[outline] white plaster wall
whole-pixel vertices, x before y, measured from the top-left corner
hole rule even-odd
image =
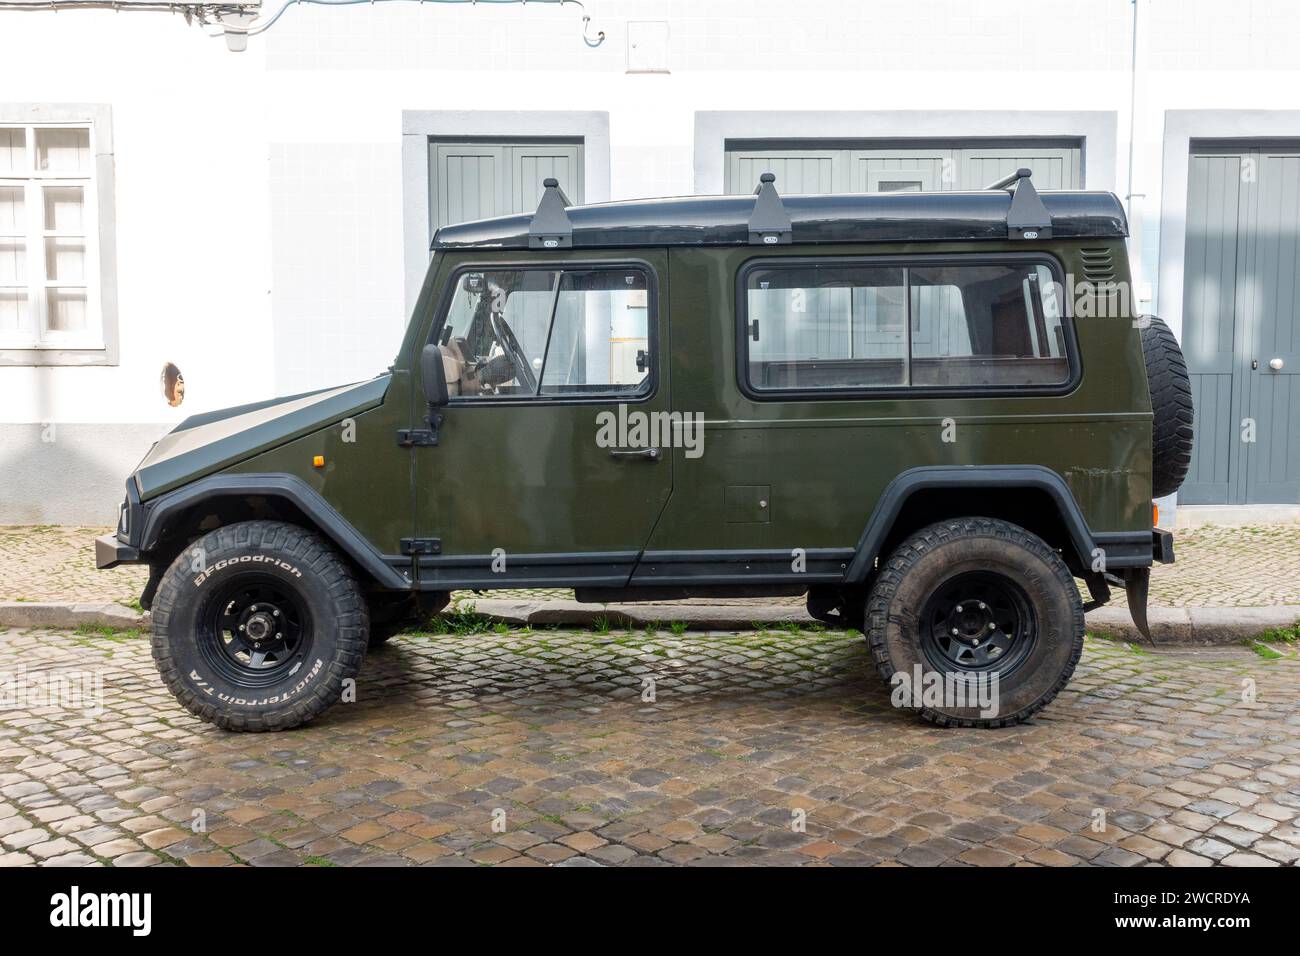
[[[0,13],[0,96],[9,101],[108,103],[114,120],[121,365],[114,367],[44,369],[0,367],[0,429],[31,423],[167,425],[187,413],[374,374],[390,361],[405,323],[401,135],[403,110],[565,110],[609,113],[611,198],[692,193],[695,113],[700,110],[946,110],[1115,111],[1115,186],[1123,194],[1128,182],[1131,7],[1129,1],[1014,0],[589,0],[590,30],[608,34],[600,48],[586,47],[578,8],[384,4],[336,9],[297,7],[241,55],[164,13]],[[1133,252],[1138,279],[1156,288],[1165,111],[1169,109],[1300,109],[1300,6],[1281,0],[1141,0],[1133,179]],[[670,24],[669,75],[625,73],[627,21],[664,19]],[[156,380],[163,361],[176,361],[186,376],[189,394],[181,411],[165,407]],[[140,433],[88,429],[77,441],[148,445]],[[16,455],[0,440],[0,489],[33,458]],[[39,513],[0,490],[0,522]],[[87,512],[112,517],[113,500],[90,502]]]

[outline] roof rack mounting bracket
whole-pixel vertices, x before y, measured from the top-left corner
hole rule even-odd
[[[550,177],[543,180],[544,192],[530,223],[528,242],[529,248],[540,249],[569,248],[573,245],[573,228],[566,209],[571,204],[559,185],[558,180]]]
[[[756,198],[748,224],[749,243],[760,245],[788,244],[792,242],[792,222],[774,185],[775,177],[771,172],[761,174],[759,184],[754,194]]]
[[[1032,170],[1021,167],[1013,174],[989,186],[990,189],[1006,189],[1012,197],[1007,216],[1008,239],[1043,239],[1052,237],[1052,220],[1031,180]]]

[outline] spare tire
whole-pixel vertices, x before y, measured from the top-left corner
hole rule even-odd
[[[1192,457],[1194,410],[1190,380],[1184,356],[1173,333],[1162,319],[1149,315],[1140,331],[1153,414],[1152,433],[1152,492],[1155,499],[1177,492],[1187,475]]]

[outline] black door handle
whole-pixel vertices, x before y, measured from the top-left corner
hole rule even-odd
[[[655,461],[659,460],[661,451],[657,448],[647,448],[634,450],[614,449],[610,451],[610,456],[614,458],[640,458]]]

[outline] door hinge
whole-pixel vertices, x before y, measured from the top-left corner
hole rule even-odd
[[[406,448],[420,446],[438,446],[438,434],[436,430],[427,428],[419,429],[399,429],[397,433],[397,443],[399,447]]]
[[[441,553],[441,543],[439,538],[403,538],[400,543],[402,554],[407,556],[418,555],[436,555]]]

